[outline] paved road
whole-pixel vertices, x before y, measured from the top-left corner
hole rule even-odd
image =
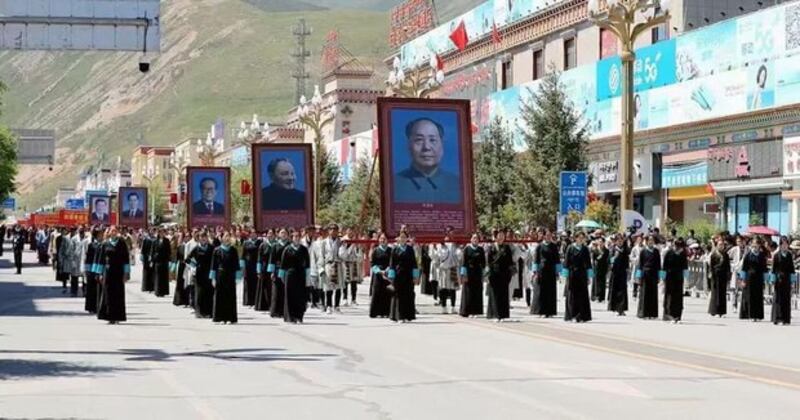
[[[690,299],[684,325],[617,317],[595,306],[595,322],[580,325],[528,317],[520,304],[513,311],[517,322],[499,324],[438,314],[427,297],[419,299],[422,314],[417,322],[406,325],[368,319],[365,306],[345,309],[342,315],[327,316],[311,310],[305,325],[289,325],[241,307],[239,325],[225,326],[193,318],[186,309],[173,307],[171,301],[140,293],[137,275],[127,288],[129,323],[111,327],[83,313],[81,300],[63,296],[50,269],[33,266],[34,255],[26,252],[24,275],[16,276],[0,256],[0,418],[140,419],[152,416],[168,419],[261,419],[280,414],[292,419],[416,419],[647,418],[800,418],[800,328],[739,321],[733,318],[713,319],[704,314],[705,302]]]

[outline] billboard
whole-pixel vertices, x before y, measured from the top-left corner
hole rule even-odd
[[[783,154],[783,143],[780,139],[747,143],[726,143],[708,148],[708,180],[713,182],[731,180],[746,180],[758,178],[781,177],[784,163]]]
[[[188,228],[227,226],[231,224],[231,206],[230,167],[187,167],[187,222]]]
[[[474,200],[474,182],[472,168],[472,143],[469,100],[436,100],[397,98],[378,98],[378,123],[379,127],[382,216],[383,230],[392,237],[405,225],[414,236],[442,236],[449,226],[456,234],[466,236],[475,229]]]
[[[120,51],[160,51],[160,0],[0,0],[0,49],[13,50],[97,50]]]
[[[254,196],[253,204],[254,224],[257,231],[265,231],[271,228],[284,228],[291,227],[297,229],[312,225],[314,221],[314,187],[312,149],[311,144],[253,144],[252,149],[253,192]]]
[[[20,164],[34,164],[53,165],[55,160],[55,134],[54,130],[27,129],[12,129],[12,132],[17,140],[17,159]]]

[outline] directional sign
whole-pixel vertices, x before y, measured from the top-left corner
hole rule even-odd
[[[587,197],[587,191],[588,179],[587,172],[577,171],[562,171],[560,175],[560,214],[567,215],[571,212],[575,212],[584,213],[586,209]]]
[[[68,199],[65,204],[65,208],[68,210],[83,210],[85,207],[85,200],[83,199]]]
[[[4,209],[15,210],[16,208],[16,203],[15,198],[6,198],[2,203],[2,208]]]

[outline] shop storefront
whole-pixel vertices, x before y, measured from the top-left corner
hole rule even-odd
[[[641,214],[648,220],[655,223],[661,216],[661,200],[659,195],[661,179],[661,155],[648,153],[634,157],[634,209]],[[592,175],[592,190],[603,199],[617,206],[619,202],[619,197],[622,181],[620,164],[618,160],[594,162],[590,165],[590,171]]]
[[[785,234],[791,233],[788,202],[781,196],[788,186],[783,177],[783,139],[772,139],[746,143],[742,142],[723,143],[710,148],[708,152],[708,179],[717,195],[722,198],[724,204],[723,215],[723,224],[729,232],[745,232],[751,224],[766,225]]]
[[[699,150],[690,152],[678,153],[664,156],[661,180],[661,187],[667,204],[665,208],[665,217],[672,221],[684,223],[688,221],[704,220],[715,223],[717,216],[715,199],[708,186],[708,171],[707,150]]]

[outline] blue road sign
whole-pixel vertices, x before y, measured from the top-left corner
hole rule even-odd
[[[4,209],[15,210],[16,208],[16,203],[15,198],[6,198],[2,203],[2,208]]]
[[[588,176],[586,172],[576,171],[563,171],[560,175],[560,214],[567,215],[571,212],[575,212],[584,213],[586,209],[587,197]]]
[[[85,209],[85,200],[83,199],[67,199],[65,204],[65,208],[68,210],[81,210]]]

